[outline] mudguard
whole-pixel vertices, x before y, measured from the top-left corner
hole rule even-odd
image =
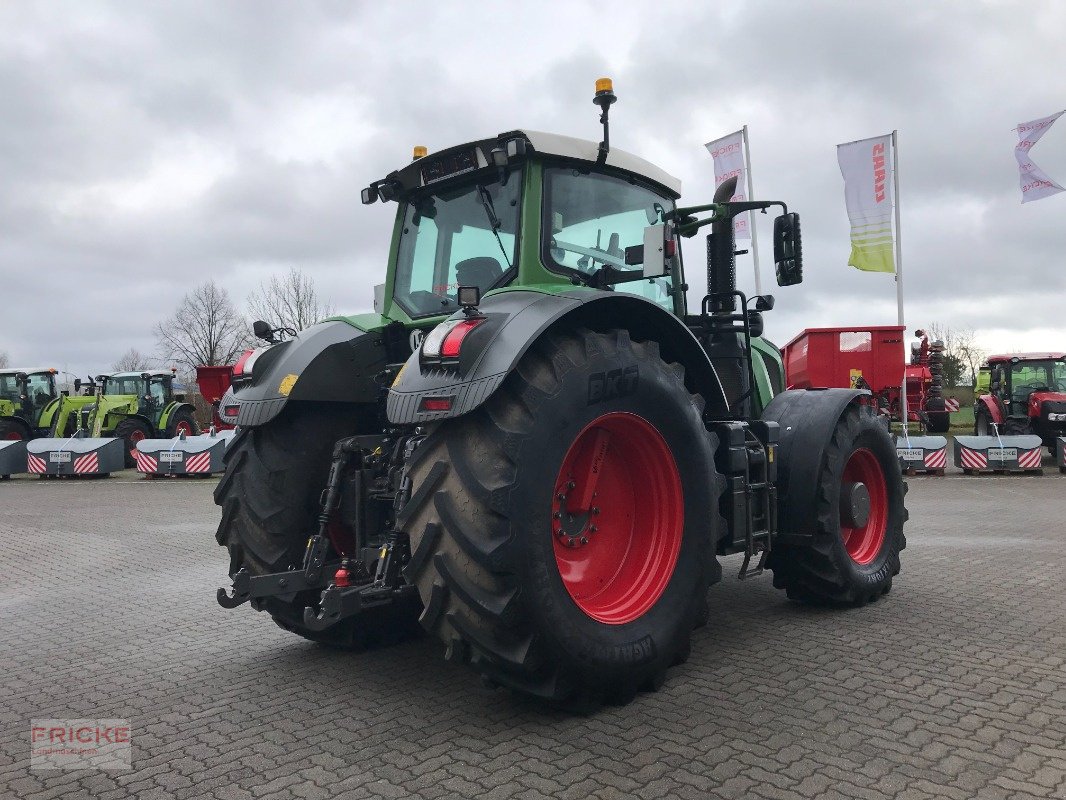
[[[1003,411],[992,395],[980,395],[975,403],[975,414],[978,404],[983,406],[988,413],[991,421],[998,425],[1002,425],[1004,421]]]
[[[165,407],[160,417],[158,427],[158,431],[166,431],[170,424],[171,417],[179,410],[185,410],[195,416],[195,407],[191,404],[178,401],[173,401]]]
[[[811,536],[816,527],[819,477],[834,429],[847,408],[864,396],[871,397],[869,390],[841,389],[825,389],[789,390],[776,396],[763,412],[762,419],[777,422],[780,427],[778,482],[778,498],[781,533],[785,536]]]
[[[301,331],[295,338],[267,348],[256,360],[250,382],[241,382],[238,377],[232,384],[233,394],[240,405],[237,423],[244,427],[262,425],[277,416],[288,401],[295,400],[358,403],[371,403],[379,400],[381,388],[375,380],[385,367],[388,360],[382,331],[365,332],[343,321],[327,321]]]
[[[461,350],[458,369],[422,367],[417,350],[409,358],[388,393],[387,410],[389,421],[395,424],[412,424],[461,416],[479,407],[495,392],[536,340],[555,325],[596,329],[625,328],[635,340],[658,340],[664,360],[681,363],[686,369],[686,382],[691,390],[702,394],[711,408],[728,408],[720,381],[703,348],[682,321],[649,300],[632,295],[577,287],[569,291],[550,294],[534,290],[512,290],[485,297],[479,310],[487,319],[467,336]],[[424,397],[451,397],[451,408],[446,411],[422,411]],[[462,311],[452,318],[462,318]]]

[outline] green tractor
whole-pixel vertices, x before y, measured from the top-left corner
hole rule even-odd
[[[55,434],[57,425],[62,436],[65,421],[93,402],[92,396],[71,397],[65,392],[58,391],[55,377],[58,371],[53,368],[0,369],[0,440],[30,440]]]
[[[905,489],[894,447],[868,390],[783,391],[780,352],[760,336],[773,296],[747,297],[736,288],[733,215],[782,206],[773,230],[778,284],[802,281],[799,218],[778,202],[730,202],[736,179],[723,183],[709,204],[679,207],[680,181],[657,167],[609,145],[611,85],[601,80],[594,101],[601,109],[601,143],[520,129],[425,155],[364,189],[363,203],[397,203],[387,274],[374,314],[332,318],[280,343],[265,321],[254,328],[267,345],[245,354],[233,370],[234,408],[239,424],[215,498],[223,511],[216,538],[229,551],[231,587],[218,590],[218,602],[229,609],[247,602],[289,631],[327,644],[357,646],[398,635],[417,621],[444,644],[447,659],[471,665],[488,683],[559,703],[623,702],[663,682],[668,668],[688,657],[692,629],[711,622],[707,591],[721,576],[719,557],[739,553],[742,579],[772,569],[775,585],[799,601],[860,606],[889,592],[904,547]],[[708,225],[708,295],[690,310],[680,241]]]
[[[134,467],[137,442],[150,438],[172,438],[180,434],[197,435],[199,430],[194,414],[194,407],[175,391],[175,377],[173,369],[143,372],[125,372],[99,376],[95,384],[95,402],[83,409],[81,424],[93,437],[112,436],[124,439],[125,467]],[[80,382],[75,382],[75,387],[80,389]]]

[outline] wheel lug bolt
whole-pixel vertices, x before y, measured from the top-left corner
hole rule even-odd
[[[591,533],[595,533],[598,532],[598,527],[596,526],[590,526],[590,531]]]
[[[568,539],[567,546],[570,547],[575,547],[576,545],[576,540],[572,537]]]
[[[553,513],[553,518],[556,519],[560,519],[562,514],[561,515],[561,511],[557,511]]]
[[[592,514],[596,515],[600,514],[600,508],[598,507],[593,507],[591,510]]]
[[[557,495],[557,500],[564,502],[565,502],[567,498],[566,494],[562,493],[561,493]]]
[[[588,544],[588,540],[589,541],[587,537],[582,536],[580,539],[581,544]]]
[[[569,481],[567,484],[567,488],[570,489],[574,489],[576,485],[577,484],[573,481]]]

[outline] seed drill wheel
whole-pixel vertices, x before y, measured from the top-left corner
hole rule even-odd
[[[720,573],[713,549],[721,528],[716,502],[722,486],[713,465],[714,440],[702,424],[703,399],[686,391],[681,367],[663,362],[656,342],[632,342],[625,331],[580,331],[552,336],[535,344],[503,386],[485,405],[466,416],[440,423],[414,454],[413,487],[430,486],[402,523],[411,538],[412,557],[404,575],[417,585],[425,607],[421,623],[447,645],[447,657],[468,662],[489,682],[552,701],[576,706],[626,702],[640,689],[659,687],[668,667],[687,658],[691,629],[706,619],[706,591]]]
[[[239,431],[224,453],[225,472],[214,492],[215,502],[223,508],[215,539],[230,552],[230,577],[243,567],[254,575],[284,571],[301,565],[308,537],[317,531],[322,489],[326,485],[333,447],[338,439],[358,432],[358,420],[350,407],[334,403],[291,403],[277,418],[266,425]],[[358,649],[392,642],[417,631],[418,605],[376,607],[321,631],[311,631],[302,625],[304,607],[318,600],[318,591],[298,595],[289,602],[274,598],[266,600],[266,610],[280,627],[303,637],[330,646]]]
[[[901,481],[899,464],[891,438],[875,417],[851,406],[837,424],[822,462],[818,483],[817,521],[810,543],[775,545],[769,560],[776,587],[785,589],[790,598],[818,603],[861,604],[872,601],[891,590],[892,579],[900,570],[899,554],[906,544],[902,526],[908,516],[904,506],[905,484]],[[782,530],[802,529],[801,521],[788,519],[785,514],[780,522]],[[816,457],[820,454],[797,453],[792,458]]]

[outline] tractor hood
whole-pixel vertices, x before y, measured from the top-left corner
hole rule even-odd
[[[1066,414],[1066,392],[1041,391],[1032,393],[1029,398],[1029,416],[1033,417],[1051,414]]]

